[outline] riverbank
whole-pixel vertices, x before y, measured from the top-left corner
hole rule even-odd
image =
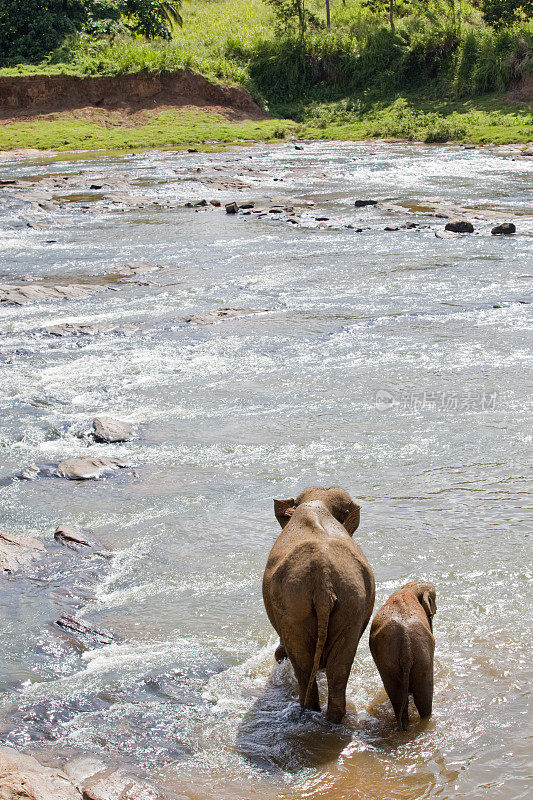
[[[284,111],[285,116],[267,117],[244,89],[235,87],[216,87],[187,70],[189,82],[195,86],[187,96],[181,88],[170,91],[161,77],[139,76],[136,82],[143,90],[135,95],[124,91],[122,101],[118,101],[118,92],[126,77],[100,79],[106,84],[106,92],[99,95],[97,79],[71,79],[75,85],[65,104],[63,84],[54,104],[53,93],[54,81],[65,83],[66,78],[39,77],[36,98],[33,107],[28,101],[28,78],[18,80],[27,82],[19,91],[21,102],[16,106],[16,79],[10,79],[11,102],[6,102],[7,90],[3,91],[4,101],[0,107],[0,150],[29,149],[64,151],[83,150],[132,150],[194,147],[205,150],[242,142],[269,142],[294,137],[312,140],[341,140],[394,139],[432,143],[453,141],[468,144],[527,144],[533,141],[533,118],[527,106],[507,103],[496,95],[476,100],[431,102],[417,94],[393,98],[363,107],[349,100],[319,104],[295,105]],[[130,87],[134,85],[136,76],[127,76]]]

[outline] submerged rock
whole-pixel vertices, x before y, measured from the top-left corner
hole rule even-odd
[[[99,773],[83,782],[83,800],[165,800],[164,795],[145,783],[140,783],[121,770],[108,770],[103,773]]]
[[[103,475],[125,467],[129,466],[128,462],[120,458],[114,457],[87,458],[81,457],[68,459],[59,463],[57,469],[57,475],[71,480],[94,480],[99,478]]]
[[[77,299],[84,297],[89,293],[102,287],[81,284],[59,285],[52,286],[31,284],[23,285],[18,285],[0,284],[0,301],[9,304],[22,305],[27,303],[54,300]]]
[[[0,532],[0,571],[11,574],[17,572],[28,565],[33,561],[41,556],[45,549],[43,543],[33,537],[16,538],[4,533]]]
[[[184,318],[185,322],[197,324],[213,324],[222,320],[223,319],[231,319],[243,316],[265,312],[266,309],[233,308],[229,307],[223,307],[213,311],[196,314]]]
[[[493,235],[508,235],[516,233],[516,226],[512,223],[502,223],[492,228],[491,233]]]
[[[68,614],[63,614],[54,624],[68,635],[85,645],[88,643],[95,644],[109,644],[116,640],[111,632],[86,623]]]
[[[466,220],[452,220],[445,225],[445,230],[456,233],[474,233],[474,228],[472,223]]]
[[[449,230],[445,230],[443,231],[436,231],[435,234],[436,237],[442,239],[454,239],[461,238],[460,234]]]
[[[8,747],[0,747],[0,800],[82,800],[82,795],[72,784],[64,773],[59,770],[45,767],[30,755],[26,755]]]
[[[87,528],[83,528],[66,524],[59,524],[54,533],[54,538],[62,544],[68,547],[75,549],[86,547],[90,548],[95,546],[94,534],[92,530]]]
[[[63,323],[42,329],[43,333],[58,337],[72,336],[76,337],[85,336],[94,336],[106,333],[112,333],[125,335],[133,333],[136,329],[135,325],[127,324],[122,324],[115,326],[105,323]]]
[[[120,442],[124,442],[130,440],[133,435],[133,426],[129,423],[125,422],[106,416],[100,416],[93,419],[94,436],[97,441],[109,443]]]
[[[358,207],[374,206],[378,204],[378,200],[366,199],[368,200],[361,199],[359,199],[354,202],[354,206],[360,208]]]

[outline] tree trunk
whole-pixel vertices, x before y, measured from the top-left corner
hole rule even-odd
[[[329,0],[326,0],[326,20],[327,28],[330,28],[330,4]]]
[[[394,4],[393,0],[389,0],[389,9],[390,23],[391,31],[395,33],[394,16]]]

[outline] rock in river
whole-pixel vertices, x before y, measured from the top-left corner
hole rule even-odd
[[[68,547],[75,549],[86,547],[90,548],[95,546],[93,530],[87,528],[83,528],[66,524],[59,524],[54,533],[54,538],[62,544]]]
[[[34,758],[7,747],[0,747],[0,800],[81,800],[83,795],[75,788],[64,773],[56,769],[51,769],[43,766]]]
[[[456,233],[474,233],[474,228],[472,223],[466,220],[452,220],[445,225],[445,230]]]
[[[100,416],[93,419],[94,436],[97,441],[109,443],[118,442],[125,442],[132,438],[133,432],[133,428],[131,424],[106,416]]]
[[[84,782],[83,787],[83,800],[164,800],[163,795],[146,784],[136,781],[121,770],[107,770],[106,772],[100,773]]]
[[[57,469],[57,476],[73,480],[86,480],[97,479],[105,474],[128,466],[128,462],[122,459],[115,457],[103,457],[87,458],[82,457],[68,459],[59,463]]]
[[[185,322],[199,324],[213,324],[223,319],[231,319],[252,314],[260,313],[266,309],[235,308],[227,307],[223,307],[216,310],[204,313],[194,314],[184,318]]]
[[[37,302],[51,300],[78,299],[101,287],[78,284],[72,284],[64,286],[58,285],[53,286],[32,284],[24,285],[20,285],[0,284],[0,301],[9,304],[21,305],[31,302]]]
[[[64,614],[56,621],[55,625],[72,638],[85,644],[109,644],[116,639],[111,632],[86,623],[70,615]]]
[[[8,573],[13,573],[18,571],[36,559],[40,557],[44,551],[44,545],[38,540],[30,537],[24,538],[16,538],[12,537],[7,534],[0,532],[0,571]]]
[[[367,200],[359,199],[354,202],[354,207],[359,207],[374,206],[378,204],[378,200]]]
[[[491,235],[508,235],[516,233],[516,226],[512,223],[503,223],[496,226],[491,230]]]
[[[57,769],[43,766],[33,756],[22,753],[9,747],[0,747],[0,800],[165,800],[165,796],[147,784],[140,782],[121,770],[107,768],[102,762],[85,758],[67,765],[65,772]]]

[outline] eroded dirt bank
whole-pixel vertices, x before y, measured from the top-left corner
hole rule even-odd
[[[47,114],[80,109],[118,110],[128,114],[168,106],[212,106],[232,119],[266,119],[266,115],[246,90],[240,87],[216,85],[209,82],[203,76],[188,69],[183,69],[175,72],[158,74],[145,72],[121,76],[84,78],[65,76],[0,77],[0,120],[7,122]]]

